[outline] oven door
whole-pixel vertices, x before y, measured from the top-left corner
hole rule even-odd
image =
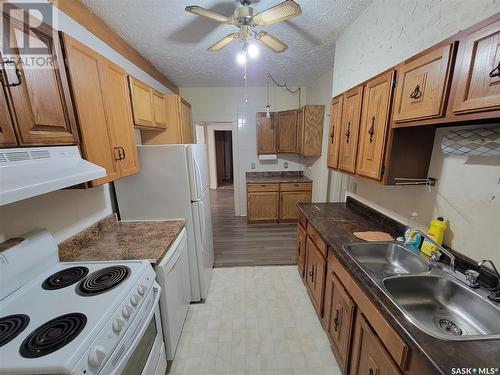
[[[137,375],[166,374],[166,369],[165,350],[163,341],[161,321],[159,306],[159,298],[160,290],[159,286],[155,285],[147,298],[148,300],[143,307],[147,313],[141,313],[138,317],[140,321],[131,326],[112,356],[101,370],[100,374],[113,375]]]

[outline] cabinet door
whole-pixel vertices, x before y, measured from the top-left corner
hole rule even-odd
[[[16,146],[17,144],[13,123],[6,97],[3,85],[0,88],[0,147]]]
[[[64,35],[65,50],[67,55],[69,72],[75,100],[75,104],[79,121],[80,133],[82,137],[82,147],[85,158],[90,161],[106,169],[107,175],[103,178],[92,181],[92,185],[98,185],[112,181],[120,177],[120,170],[117,162],[120,158],[114,137],[114,133],[108,124],[105,101],[101,87],[100,63],[101,57],[96,52],[67,35]]]
[[[297,110],[286,111],[278,112],[278,131],[277,152],[286,153],[295,153],[297,145]]]
[[[270,154],[276,154],[276,113],[270,113],[270,118],[267,118],[265,112],[258,112],[256,117],[257,127],[257,155]]]
[[[299,224],[297,224],[297,237],[296,260],[299,273],[301,277],[304,277],[304,273],[306,256],[306,232],[304,228]]]
[[[322,254],[309,237],[307,238],[306,263],[306,273],[305,277],[310,296],[317,314],[321,317],[322,313],[323,299],[323,291],[325,282],[326,262],[322,255]]]
[[[401,373],[394,363],[382,344],[365,319],[362,314],[358,314],[357,321],[356,336],[357,347],[355,350],[352,375],[397,375]]]
[[[338,163],[340,143],[340,139],[342,123],[341,122],[342,118],[342,114],[343,96],[339,96],[332,99],[331,105],[330,118],[330,123],[328,139],[328,153],[327,164],[329,168],[338,169]]]
[[[270,222],[276,222],[278,218],[279,192],[248,192],[247,213],[249,222],[265,221]]]
[[[355,304],[345,290],[338,278],[333,274],[328,276],[327,282],[331,283],[331,308],[329,309],[330,315],[328,331],[331,341],[333,350],[336,356],[340,368],[345,371],[348,363],[354,318]]]
[[[500,21],[497,21],[468,35],[464,42],[464,50],[459,73],[457,91],[453,107],[453,112],[462,113],[500,109]]]
[[[434,118],[443,116],[445,99],[447,92],[447,85],[450,73],[451,57],[453,46],[451,44],[436,49],[422,56],[412,60],[398,68],[398,78],[395,95],[393,120],[396,122],[401,122],[422,119]]]
[[[339,164],[339,169],[347,172],[354,173],[355,171],[356,160],[358,144],[358,137],[361,113],[361,107],[363,92],[363,87],[361,86],[348,91],[344,95],[342,113],[342,125],[340,135]]]
[[[304,130],[305,132],[304,125],[304,116],[305,112],[304,107],[301,107],[297,112],[297,139],[296,152],[300,154],[302,154],[304,150]]]
[[[155,126],[161,128],[165,129],[167,126],[167,107],[165,99],[163,94],[155,90],[152,90],[152,99],[154,116],[154,120]]]
[[[358,157],[356,171],[359,175],[375,179],[380,180],[382,176],[382,166],[383,164],[387,130],[389,123],[389,114],[392,89],[393,71],[380,77],[374,79],[366,83],[364,91],[362,115],[360,127],[360,133],[358,145]]]
[[[4,43],[4,52],[8,55],[2,57],[10,62],[5,64],[5,75],[4,79],[8,84],[13,107],[13,115],[17,120],[14,124],[17,128],[18,138],[20,145],[53,145],[76,144],[78,140],[75,116],[65,69],[63,56],[57,31],[45,24],[41,24],[37,29],[31,29],[14,19],[3,15],[4,32],[9,32],[11,43]],[[47,62],[40,67],[26,67],[20,62],[23,57]],[[41,52],[30,52],[28,57],[22,50],[26,43],[30,46],[36,46]]]
[[[302,150],[298,152],[305,156],[320,156],[322,152],[323,137],[324,115],[325,108],[324,105],[306,105],[303,109],[304,114],[303,115],[304,129],[301,135]]]
[[[311,202],[311,191],[303,192],[299,192],[280,192],[280,221],[294,221],[298,220],[299,216],[299,212],[297,206],[298,203],[307,203]]]
[[[129,77],[129,82],[131,94],[134,124],[138,126],[151,127],[156,127],[155,123],[153,105],[152,89],[149,86],[133,77]]]
[[[191,106],[188,102],[181,98],[180,99],[180,108],[181,124],[182,138],[181,143],[186,144],[195,143],[193,132],[192,111]]]
[[[114,135],[115,140],[119,153],[119,158],[120,176],[123,177],[139,172],[139,166],[131,108],[130,95],[128,88],[127,77],[126,71],[107,59],[100,57],[100,71],[102,92],[105,100],[105,105],[107,120],[108,124]]]

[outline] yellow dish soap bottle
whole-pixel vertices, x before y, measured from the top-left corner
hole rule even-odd
[[[442,216],[438,216],[436,219],[431,221],[427,234],[429,236],[437,243],[440,245],[442,244],[443,240],[444,233],[447,228],[447,220]],[[431,256],[432,252],[437,250],[437,247],[425,239],[422,244],[421,250],[426,256]]]

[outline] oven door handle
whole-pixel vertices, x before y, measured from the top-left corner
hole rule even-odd
[[[143,322],[140,328],[135,330],[137,331],[136,337],[126,352],[121,357],[116,366],[113,370],[110,375],[119,375],[128,361],[130,357],[136,349],[149,325],[152,318],[157,311],[159,311],[158,305],[159,301],[161,288],[156,282],[153,287],[154,299],[152,304],[152,308]],[[159,332],[160,336],[162,337],[163,333]],[[120,347],[121,341],[120,342],[117,347]]]

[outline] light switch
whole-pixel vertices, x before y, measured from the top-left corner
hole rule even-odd
[[[254,162],[252,162],[251,165],[251,169],[255,169],[256,167]]]
[[[287,169],[288,167],[288,162],[284,162],[284,169]]]

